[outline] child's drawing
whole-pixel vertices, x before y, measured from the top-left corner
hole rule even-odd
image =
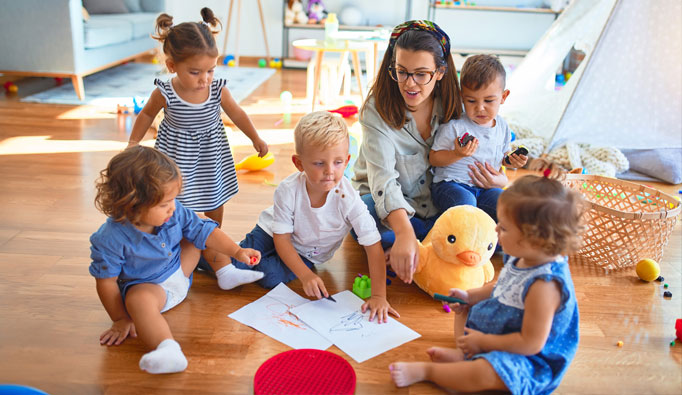
[[[420,335],[391,317],[387,323],[378,324],[375,318],[371,323],[368,319],[369,312],[363,314],[360,309],[364,301],[348,290],[333,295],[337,303],[323,299],[299,305],[291,309],[291,312],[313,329],[325,337],[359,363],[419,337]]]
[[[346,332],[359,330],[363,328],[363,315],[359,310],[348,315],[341,317],[340,321],[329,329],[330,332],[337,331],[342,331]]]
[[[309,302],[309,300],[301,297],[283,284],[279,285],[259,299],[245,306],[228,316],[263,333],[295,349],[310,348],[324,350],[333,344],[313,330],[290,312],[292,308]],[[301,331],[305,331],[305,336],[301,336]]]

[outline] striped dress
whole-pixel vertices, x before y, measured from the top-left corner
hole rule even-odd
[[[186,102],[176,94],[170,80],[165,81],[156,78],[154,82],[166,100],[164,116],[159,128],[155,147],[170,156],[180,168],[183,178],[183,191],[177,198],[186,207],[196,211],[210,211],[218,208],[239,191],[233,157],[220,115],[221,109],[221,92],[227,81],[223,79],[214,79],[211,85],[209,98],[203,103],[195,104]]]

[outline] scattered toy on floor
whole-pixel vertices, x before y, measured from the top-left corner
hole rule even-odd
[[[618,347],[623,347],[624,344],[623,341],[618,341],[617,344]]]
[[[657,262],[652,259],[645,258],[639,261],[636,266],[636,273],[638,277],[644,281],[649,282],[653,281],[659,277],[660,273],[660,267]]]
[[[274,155],[269,151],[265,156],[259,157],[257,153],[250,155],[243,159],[234,166],[236,171],[242,170],[253,171],[261,170],[271,165],[275,161]]]
[[[358,114],[358,107],[354,105],[346,105],[333,110],[328,110],[328,112],[340,114],[343,118],[347,118],[355,115]]]
[[[672,297],[672,293],[669,291],[665,291],[663,295],[666,298],[670,298]]]
[[[230,61],[235,59],[233,55],[228,55],[223,58],[223,65],[228,65],[228,64]]]
[[[442,306],[444,311],[447,313],[450,313],[451,311],[451,310],[448,304],[443,304]]]
[[[356,277],[353,284],[352,291],[355,294],[360,298],[365,299],[371,296],[371,280],[368,276],[364,275],[361,277]]]
[[[655,281],[659,282],[663,282],[664,281],[664,277],[660,276],[658,276]]]

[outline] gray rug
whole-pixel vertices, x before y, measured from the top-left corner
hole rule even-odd
[[[137,63],[128,63],[84,77],[85,99],[80,102],[69,79],[64,79],[64,84],[26,97],[20,100],[26,102],[51,103],[55,104],[92,105],[110,108],[115,111],[118,104],[133,107],[133,97],[138,101],[147,100],[151,93],[155,89],[154,78],[168,79],[173,75],[161,72],[163,66],[159,64]],[[228,80],[227,86],[235,100],[239,102],[244,99],[273,74],[276,70],[269,68],[254,68],[218,66],[215,71],[214,78],[224,78]]]

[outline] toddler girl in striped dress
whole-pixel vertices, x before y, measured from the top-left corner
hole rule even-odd
[[[213,35],[219,32],[213,29],[220,23],[209,8],[202,8],[201,13],[203,22],[189,22],[173,25],[173,17],[163,13],[156,20],[156,39],[162,42],[168,70],[176,75],[166,82],[156,78],[154,82],[157,87],[153,92],[138,116],[131,133],[129,146],[138,144],[160,110],[164,109],[164,118],[160,125],[155,147],[170,156],[177,164],[182,172],[184,188],[178,199],[186,207],[205,215],[222,224],[224,203],[238,192],[237,178],[233,159],[220,114],[221,107],[238,128],[250,138],[260,157],[268,153],[268,145],[259,136],[249,117],[239,106],[226,86],[227,80],[213,78],[219,52]]]
[[[173,18],[167,14],[161,14],[156,21],[156,39],[162,42],[168,70],[177,75],[166,81],[155,79],[155,89],[137,118],[132,131],[128,147],[138,145],[160,110],[164,109],[164,117],[159,128],[155,147],[172,158],[181,170],[183,179],[183,191],[177,198],[185,207],[197,212],[201,212],[221,225],[223,220],[224,204],[239,191],[233,158],[221,118],[221,108],[241,131],[246,133],[261,158],[268,152],[268,145],[259,136],[249,117],[237,103],[226,86],[227,79],[213,79],[218,56],[218,51],[214,37],[218,30],[214,30],[220,23],[209,8],[202,8],[201,13],[202,21],[173,24]],[[234,288],[234,273],[226,272],[234,268],[230,265],[216,272],[219,286],[224,289]],[[208,249],[203,252],[202,257],[209,257],[214,263],[218,255]],[[200,259],[200,268],[209,269],[206,260]],[[251,274],[253,278],[241,279],[243,283],[259,279]]]

